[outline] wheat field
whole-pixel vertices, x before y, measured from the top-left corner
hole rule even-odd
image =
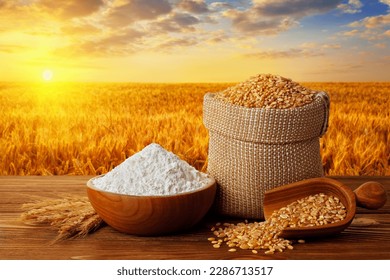
[[[152,142],[158,143],[168,150],[172,151],[198,169],[205,172],[207,165],[208,134],[202,122],[202,103],[204,94],[221,90],[233,84],[148,84],[126,83],[52,83],[42,84],[11,83],[0,83],[0,175],[96,175],[106,173],[125,159]],[[331,99],[331,108],[329,130],[321,140],[321,151],[325,175],[390,175],[390,83],[302,83],[307,87],[328,92]]]

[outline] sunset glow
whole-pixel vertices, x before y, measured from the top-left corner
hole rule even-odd
[[[48,69],[47,69],[43,71],[42,74],[42,79],[45,81],[51,81],[53,78],[53,74],[52,70]]]
[[[200,0],[102,0],[80,1],[75,0],[53,1],[26,0],[22,1],[0,0],[0,59],[8,70],[0,77],[4,81],[36,81],[38,75],[47,64],[56,68],[56,81],[109,81],[142,82],[222,82],[239,81],[258,73],[275,73],[301,81],[389,81],[390,55],[389,51],[390,35],[390,0],[331,0],[327,1],[285,0],[222,1]],[[47,81],[54,77],[48,71],[43,79]]]

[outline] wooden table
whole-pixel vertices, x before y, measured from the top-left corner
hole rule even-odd
[[[265,255],[262,250],[257,255],[248,250],[239,250],[235,252],[228,252],[226,248],[214,249],[207,238],[212,236],[210,229],[216,222],[217,218],[208,216],[196,227],[185,233],[160,237],[138,237],[120,233],[107,226],[84,238],[68,240],[53,244],[51,243],[56,237],[56,231],[49,227],[44,226],[40,227],[25,225],[19,220],[22,204],[43,198],[59,198],[67,194],[73,194],[86,195],[85,183],[91,176],[46,176],[42,177],[30,176],[25,177],[9,176],[0,178],[0,259],[18,260],[81,259],[186,259],[321,259],[361,259],[365,260],[378,259],[390,259],[390,177],[331,177],[341,181],[353,189],[368,180],[375,180],[380,182],[385,186],[388,200],[385,206],[379,210],[373,211],[358,208],[356,218],[366,218],[374,220],[376,224],[365,226],[352,225],[337,236],[313,240],[307,240],[305,244],[296,244],[294,249],[272,255]],[[220,217],[218,220],[224,222]]]

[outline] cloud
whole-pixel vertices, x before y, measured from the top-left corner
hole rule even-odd
[[[286,58],[291,59],[299,57],[310,57],[323,56],[327,51],[331,50],[340,49],[342,45],[336,44],[320,44],[316,42],[304,42],[299,47],[282,50],[271,50],[248,53],[244,56],[248,57],[260,59],[282,59]]]
[[[127,0],[124,4],[117,6],[111,8],[108,13],[108,22],[111,26],[120,27],[124,27],[141,20],[150,20],[155,19],[160,16],[168,14],[172,11],[172,7],[170,3],[166,0]]]
[[[383,43],[377,43],[379,44],[375,44],[375,48],[376,47],[380,49],[386,49],[387,48],[387,44]]]
[[[61,27],[74,23],[73,21],[89,17],[99,13],[105,6],[105,0],[86,0],[82,1],[74,0],[64,0],[60,1],[40,0],[41,1],[33,0],[5,1],[0,0],[0,26],[5,29],[0,31],[22,33],[37,36],[52,36],[61,35]]]
[[[156,49],[160,51],[165,51],[183,47],[193,46],[198,44],[199,42],[195,38],[191,38],[189,37],[187,38],[177,38],[169,39],[162,43],[157,45],[155,48]]]
[[[30,12],[30,6],[24,7],[26,6],[20,6],[16,1],[4,0],[0,0],[0,32],[10,32],[22,30],[29,30],[39,23],[40,19],[35,12]]]
[[[227,2],[212,2],[209,6],[210,10],[214,10],[212,11],[218,10],[222,10],[233,9],[234,7],[233,5]]]
[[[292,49],[284,50],[278,50],[262,51],[245,54],[245,57],[260,59],[279,59],[287,58],[308,57],[319,56],[323,54],[319,51],[314,49],[294,48],[290,48]]]
[[[241,9],[232,9],[226,10],[223,14],[226,18],[230,19],[234,28],[241,32],[256,34],[276,34],[287,30],[299,25],[299,20],[305,16],[314,14],[323,13],[335,8],[340,4],[341,0],[323,0],[319,1],[309,0],[293,0],[289,1],[283,0],[257,0],[248,8],[243,10]]]
[[[26,46],[13,44],[0,44],[0,53],[7,53],[12,54],[10,53],[15,53],[28,49]],[[0,3],[1,5],[1,1]]]
[[[141,40],[145,34],[133,29],[129,28],[125,30],[121,29],[119,32],[103,36],[97,37],[93,39],[79,40],[74,40],[68,45],[64,47],[56,49],[53,53],[57,55],[68,57],[79,56],[102,56],[111,55],[115,56],[122,55],[128,55],[135,52],[139,50],[140,38]]]
[[[90,24],[86,24],[84,23],[80,24],[70,23],[72,24],[65,25],[61,27],[61,32],[69,36],[95,36],[99,33],[101,33],[101,29],[97,27]]]
[[[347,4],[340,4],[336,7],[339,8],[343,13],[352,14],[353,14],[361,12],[361,7],[362,9],[363,5],[360,0],[349,0]]]
[[[341,45],[339,44],[326,44],[322,45],[322,48],[325,49],[340,49],[341,47]]]
[[[373,16],[364,18],[363,20],[351,22],[348,26],[351,27],[362,27],[370,29],[374,28],[378,28],[383,27],[390,24],[390,14],[386,14],[386,15]]]
[[[301,44],[300,47],[302,48],[309,49],[314,48],[318,48],[318,43],[316,42],[305,42]]]
[[[8,4],[8,2],[3,0],[0,0],[0,8],[3,8],[7,6]]]
[[[341,36],[353,37],[368,41],[371,43],[371,46],[378,46],[387,45],[388,36],[386,32],[389,30],[390,24],[390,0],[380,0],[378,1],[388,6],[388,10],[382,12],[388,12],[385,14],[381,14],[370,16],[365,17],[361,19],[351,22],[346,26],[352,30],[344,31],[337,34]]]
[[[228,35],[225,30],[215,30],[217,31],[207,32],[207,33],[205,41],[207,43],[210,45],[214,45],[228,41],[230,37]]]
[[[349,23],[347,26],[348,27],[353,29],[339,33],[343,36],[355,37],[367,40],[374,44],[378,44],[385,43],[380,41],[387,40],[388,37],[386,33],[390,24],[390,14],[384,14],[386,15],[381,15],[366,17],[360,20]]]
[[[291,1],[283,0],[256,0],[252,2],[256,3],[253,8],[256,10],[259,15],[268,16],[288,16],[301,17],[310,14],[324,13],[333,9],[339,4],[340,4],[341,0],[289,0]]]
[[[198,18],[189,14],[186,14],[176,13],[169,19],[173,22],[180,26],[188,26],[196,24],[200,22]]]
[[[59,1],[45,0],[41,0],[34,5],[43,11],[47,14],[54,15],[64,19],[83,17],[90,15],[98,11],[104,4],[104,0],[85,0],[81,1],[77,0],[65,0]]]
[[[390,7],[390,0],[380,0],[378,1]]]
[[[199,23],[200,21],[198,18],[190,14],[186,13],[173,13],[168,16],[162,20],[151,23],[150,27],[149,27],[152,33],[156,34],[156,32],[176,32],[178,33],[186,31],[192,31],[194,30],[193,26]]]
[[[332,63],[323,64],[322,67],[318,68],[311,68],[309,73],[307,74],[314,75],[318,75],[322,76],[328,74],[332,74],[337,73],[337,75],[341,75],[346,74],[353,73],[364,68],[364,64],[362,64],[354,62],[343,62],[341,61],[336,63],[332,62]]]
[[[146,51],[165,51],[194,46],[230,46],[232,51],[244,48],[254,50],[262,40],[261,35],[275,35],[299,26],[302,18],[336,9],[340,9],[347,13],[361,9],[361,0],[261,0],[221,1],[215,2],[203,0],[65,0],[58,1],[44,0],[0,0],[0,36],[10,31],[33,37],[38,43],[41,37],[42,42],[55,42],[51,45],[45,47],[60,56],[124,56]],[[329,43],[297,46],[293,42],[290,49],[284,48],[250,53],[246,56],[265,58],[308,57],[321,55],[325,52],[339,49],[342,45]],[[383,28],[389,23],[389,15],[367,17],[360,21],[352,22],[344,33],[345,37],[357,36],[369,38],[390,38]],[[13,51],[11,47],[1,46],[0,51],[5,52]],[[6,42],[11,45],[17,45],[21,42],[11,40]],[[390,0],[381,0],[385,5]],[[15,47],[14,51],[24,51]]]
[[[14,3],[17,1],[7,0],[0,0],[0,9],[6,9],[15,8],[17,7],[17,3]],[[0,11],[1,13],[1,10]]]
[[[291,18],[283,18],[275,17],[277,18],[263,17],[259,16],[255,11],[248,11],[244,12],[236,10],[229,10],[223,13],[227,18],[231,19],[234,28],[241,32],[253,34],[276,34],[289,29],[298,25],[298,22]]]
[[[203,0],[181,0],[177,6],[177,7],[182,9],[190,13],[201,14],[206,13],[210,11],[205,1]]]
[[[352,30],[343,32],[342,35],[350,37],[353,36],[355,36],[361,33],[358,29],[354,29]]]
[[[320,44],[316,42],[305,42],[300,45],[300,48],[305,49],[340,49],[341,47],[341,45],[339,44]]]
[[[59,58],[57,57],[38,57],[27,61],[26,64],[34,66],[51,65],[56,65],[56,67],[76,69],[104,69],[105,67],[96,63],[96,62],[92,61],[84,62],[76,60],[57,59]]]

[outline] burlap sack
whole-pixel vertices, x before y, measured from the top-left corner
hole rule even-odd
[[[319,92],[312,103],[301,107],[289,109],[274,109],[248,108],[231,104],[214,98],[214,94],[209,93],[204,96],[203,113],[204,124],[209,132],[208,173],[216,179],[218,186],[215,208],[221,214],[245,218],[263,219],[263,198],[266,191],[279,186],[310,178],[323,176],[319,139],[327,131],[329,111],[329,99],[326,93]]]

